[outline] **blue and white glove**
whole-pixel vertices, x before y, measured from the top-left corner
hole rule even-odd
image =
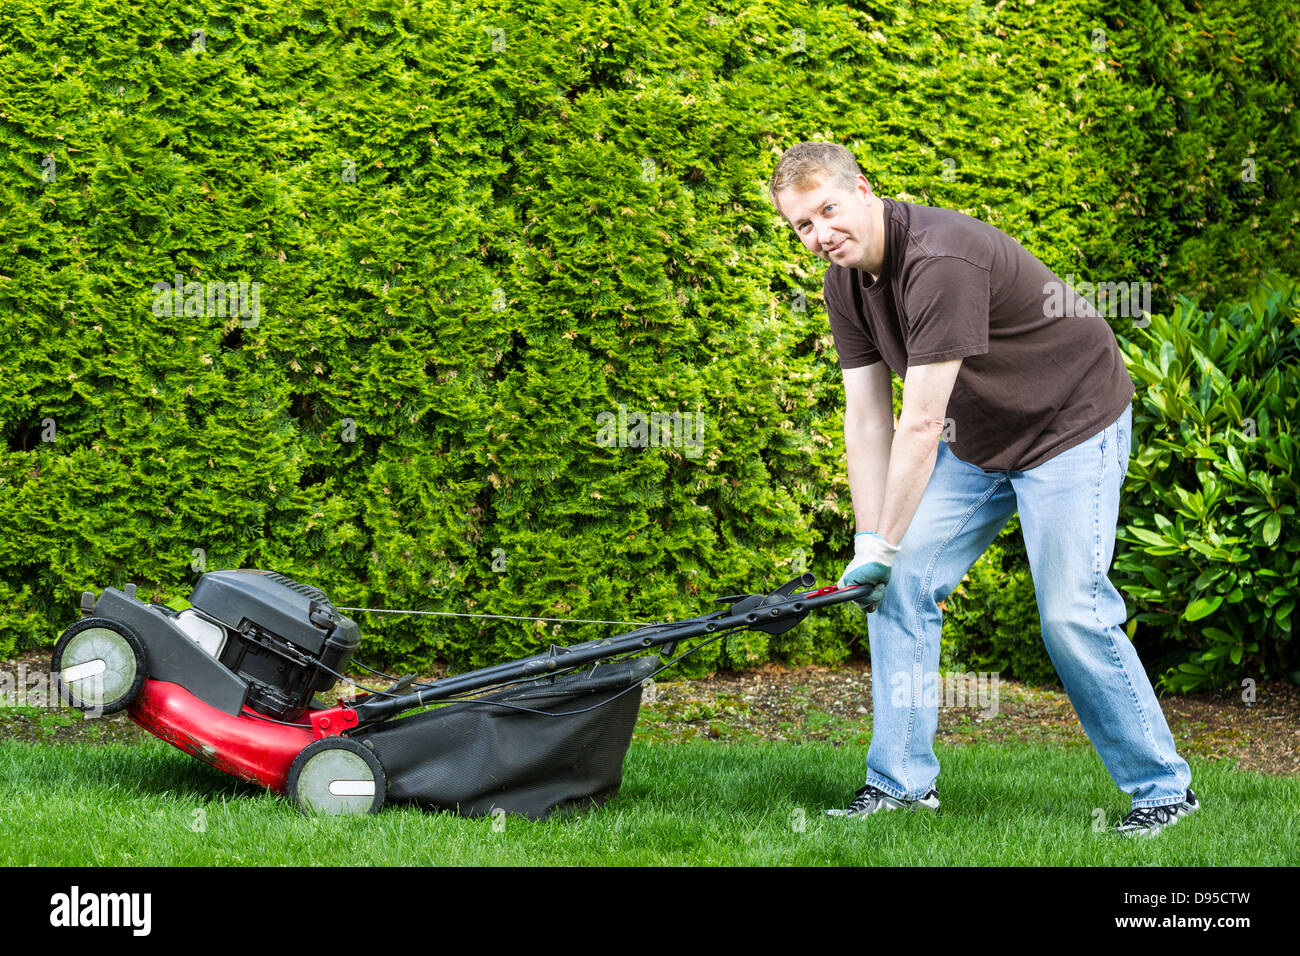
[[[874,611],[883,598],[891,573],[891,566],[895,554],[900,550],[902,546],[891,544],[875,532],[859,532],[854,537],[855,554],[838,581],[836,586],[864,585],[862,597],[853,599],[869,613]]]

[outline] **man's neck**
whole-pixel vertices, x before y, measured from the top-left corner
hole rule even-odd
[[[885,243],[884,214],[884,207],[883,200],[878,199],[876,207],[871,218],[871,223],[875,234],[872,245],[880,250],[879,258],[873,263],[867,263],[867,270],[874,283],[878,282],[883,270]]]

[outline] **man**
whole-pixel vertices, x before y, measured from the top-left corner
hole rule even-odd
[[[827,811],[830,816],[864,817],[886,809],[939,809],[933,741],[939,715],[932,691],[939,666],[942,601],[1018,510],[1035,588],[1045,645],[1086,732],[1116,784],[1132,796],[1132,809],[1116,831],[1153,834],[1199,808],[1189,775],[1134,648],[1124,633],[1125,603],[1106,576],[1113,555],[1120,489],[1129,460],[1133,386],[1110,328],[1101,316],[1007,234],[963,214],[875,196],[850,151],[832,143],[802,143],[783,154],[769,184],[772,201],[810,251],[829,262],[823,291],[844,379],[847,468],[856,524],[855,553],[839,582],[871,587],[862,605],[875,613],[869,631],[875,723],[864,786],[845,810]],[[894,428],[890,368],[905,379],[901,415]]]

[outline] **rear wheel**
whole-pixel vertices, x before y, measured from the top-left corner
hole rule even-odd
[[[369,748],[351,738],[336,736],[317,740],[305,747],[293,761],[287,779],[287,792],[305,814],[358,815],[377,812],[384,803],[387,790],[386,775],[378,758]]]
[[[90,617],[75,623],[65,631],[56,645],[51,658],[51,670],[55,678],[60,699],[92,716],[111,714],[127,707],[137,696],[147,676],[147,655],[142,641],[127,625],[111,619]]]

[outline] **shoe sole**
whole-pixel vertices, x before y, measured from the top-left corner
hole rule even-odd
[[[905,809],[913,812],[919,809],[930,811],[940,816],[940,806],[936,803],[933,807],[918,800],[910,804],[891,804],[883,803],[874,810],[867,812],[850,813],[842,810],[831,810],[825,811],[825,816],[830,819],[851,818],[861,819],[872,816],[883,811]]]

